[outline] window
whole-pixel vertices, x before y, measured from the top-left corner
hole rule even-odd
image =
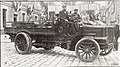
[[[14,14],[14,22],[17,22],[17,14]]]
[[[23,23],[25,20],[25,13],[22,13],[23,17]]]
[[[3,27],[5,27],[6,23],[6,13],[7,9],[3,9]]]

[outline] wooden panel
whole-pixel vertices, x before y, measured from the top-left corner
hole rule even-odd
[[[106,32],[108,39],[108,40],[111,44],[113,42],[114,36],[115,35],[114,32],[114,28],[110,27],[108,27],[106,31],[107,33]]]
[[[101,37],[105,36],[105,32],[104,34],[106,28],[101,28],[103,27],[99,28],[101,27],[84,27],[83,31],[83,35],[86,34],[92,34],[90,33],[95,34],[96,37]]]

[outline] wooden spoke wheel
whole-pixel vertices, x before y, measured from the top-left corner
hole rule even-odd
[[[112,46],[111,48],[107,48],[101,49],[100,55],[102,56],[106,56],[107,55],[112,51]]]
[[[32,44],[31,39],[29,35],[23,32],[21,32],[17,34],[15,38],[15,47],[17,52],[21,54],[25,54],[30,52],[32,47]]]
[[[76,54],[79,59],[84,62],[91,62],[95,60],[98,56],[100,52],[100,48],[98,43],[96,43],[98,42],[93,39],[85,38],[83,38],[77,42],[75,49]]]

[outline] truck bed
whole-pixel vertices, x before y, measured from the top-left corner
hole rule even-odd
[[[18,22],[20,23],[14,23],[14,26],[13,23],[11,27],[5,27],[5,33],[8,34],[15,34],[21,31],[27,32],[27,33],[31,34],[35,34],[38,35],[36,34],[47,35],[55,35],[56,34],[54,30],[53,30],[51,26],[44,26],[36,25],[33,23],[22,23]]]

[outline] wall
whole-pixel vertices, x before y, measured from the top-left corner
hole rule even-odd
[[[28,4],[29,5],[33,5],[34,3],[35,7],[34,5],[33,16],[34,19],[34,16],[37,16],[41,14],[42,7],[41,6],[40,2],[20,2],[22,3],[21,10],[17,12],[15,12],[13,6],[13,2],[0,2],[1,3],[0,6],[1,6],[0,9],[1,10],[0,13],[1,17],[0,15],[1,19],[0,25],[2,31],[4,29],[3,26],[3,9],[7,9],[6,14],[6,22],[12,21],[13,23],[14,19],[14,14],[18,14],[17,19],[17,21],[23,21],[23,16],[22,14],[25,13],[25,19],[24,20],[27,21],[28,19],[27,14],[26,10],[27,11]],[[32,20],[34,20],[33,18]],[[38,18],[39,18],[39,17],[38,16]]]
[[[3,29],[3,9],[7,9],[6,14],[7,15],[6,18],[6,22],[11,21],[13,21],[13,12],[12,14],[13,9],[11,7],[11,3],[5,2],[3,2],[5,3],[1,2],[1,29]]]
[[[119,25],[120,23],[120,0],[114,0],[116,1],[112,1],[110,5],[109,3],[109,6],[106,11],[106,21],[108,25],[111,24],[110,21],[116,21]]]
[[[116,3],[116,15],[115,18],[116,16],[116,20],[120,25],[120,0],[117,0]]]

